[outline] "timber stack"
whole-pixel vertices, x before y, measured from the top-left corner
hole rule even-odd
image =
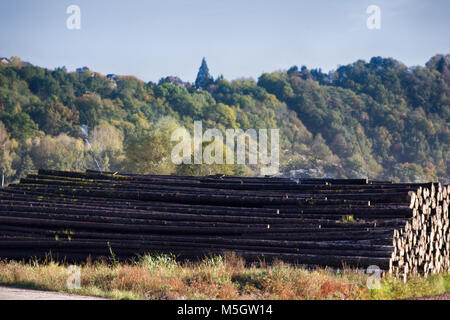
[[[0,189],[0,259],[25,260],[50,256],[54,259],[77,262],[114,256],[115,259],[127,260],[142,254],[171,253],[182,259],[198,259],[208,255],[218,255],[233,252],[250,262],[280,260],[296,264],[338,267],[347,266],[362,268],[374,265],[398,277],[406,277],[411,274],[431,274],[450,270],[449,204],[450,188],[439,183],[396,183],[364,179],[301,179],[296,181],[286,178],[261,177],[207,176],[202,177],[186,176],[139,175],[95,172],[71,172],[40,169],[38,173],[29,175],[16,184]]]

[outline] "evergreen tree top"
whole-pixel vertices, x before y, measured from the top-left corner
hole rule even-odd
[[[200,68],[199,69],[195,83],[196,88],[206,89],[213,81],[213,77],[210,75],[209,70],[205,57],[203,57]]]

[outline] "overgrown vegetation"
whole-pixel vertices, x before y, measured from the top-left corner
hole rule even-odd
[[[356,222],[356,221],[353,215],[346,215],[341,217],[341,221],[345,223],[351,223]]]
[[[68,289],[66,283],[69,276],[67,265],[49,261],[42,263],[35,261],[31,263],[15,262],[0,262],[0,284],[21,287],[74,293],[118,299],[400,299],[440,294],[450,290],[450,274],[430,276],[426,279],[418,276],[409,279],[407,283],[387,277],[381,280],[380,289],[368,289],[366,284],[369,276],[363,272],[346,268],[341,270],[323,269],[318,268],[311,270],[296,267],[281,263],[266,265],[262,263],[258,266],[246,267],[243,260],[233,254],[225,256],[211,256],[199,262],[191,263],[186,262],[182,263],[176,261],[174,256],[166,255],[145,256],[132,263],[120,263],[110,264],[105,262],[87,263],[81,265],[81,289]]]
[[[254,167],[223,165],[204,168],[199,165],[175,166],[169,161],[171,148],[170,133],[173,128],[184,126],[192,133],[194,120],[203,120],[203,129],[212,128],[224,129],[280,128],[281,171],[294,173],[299,177],[364,177],[390,179],[397,181],[448,180],[450,176],[450,132],[448,126],[450,118],[450,55],[435,55],[424,66],[408,67],[391,58],[374,57],[368,63],[361,60],[326,74],[319,69],[310,70],[304,67],[262,74],[256,82],[252,79],[240,79],[229,81],[220,77],[212,79],[204,59],[195,85],[174,77],[167,77],[156,83],[146,83],[129,76],[106,76],[87,70],[80,72],[69,72],[64,68],[49,70],[28,64],[15,57],[9,63],[0,65],[0,171],[11,182],[38,167],[77,170],[97,167],[93,160],[93,155],[98,159],[102,170],[120,170],[141,173],[181,173],[202,174],[206,173],[251,174],[259,172]],[[80,128],[83,124],[88,126],[91,147],[83,142]]]

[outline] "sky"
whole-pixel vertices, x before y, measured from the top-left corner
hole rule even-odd
[[[392,57],[409,66],[425,64],[434,54],[450,54],[450,0],[317,0],[313,1],[293,0],[130,0],[126,1],[100,0],[15,0],[2,2],[0,8],[0,57],[19,56],[22,60],[51,69],[64,66],[71,72],[82,65],[104,74],[134,75],[145,81],[156,81],[165,76],[177,76],[186,81],[194,81],[203,56],[207,58],[210,73],[215,77],[222,75],[229,80],[248,76],[257,79],[263,72],[285,70],[294,65],[321,68],[325,72],[360,59],[368,61],[373,56]],[[366,11],[369,4],[380,7],[380,29],[368,29],[366,22],[370,15]],[[71,4],[80,7],[80,29],[68,29],[66,23],[70,15],[66,11]]]

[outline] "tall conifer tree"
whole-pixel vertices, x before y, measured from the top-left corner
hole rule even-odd
[[[201,89],[205,89],[214,81],[212,76],[209,74],[209,70],[206,61],[207,60],[203,57],[201,65],[199,69],[195,83],[196,88]]]

